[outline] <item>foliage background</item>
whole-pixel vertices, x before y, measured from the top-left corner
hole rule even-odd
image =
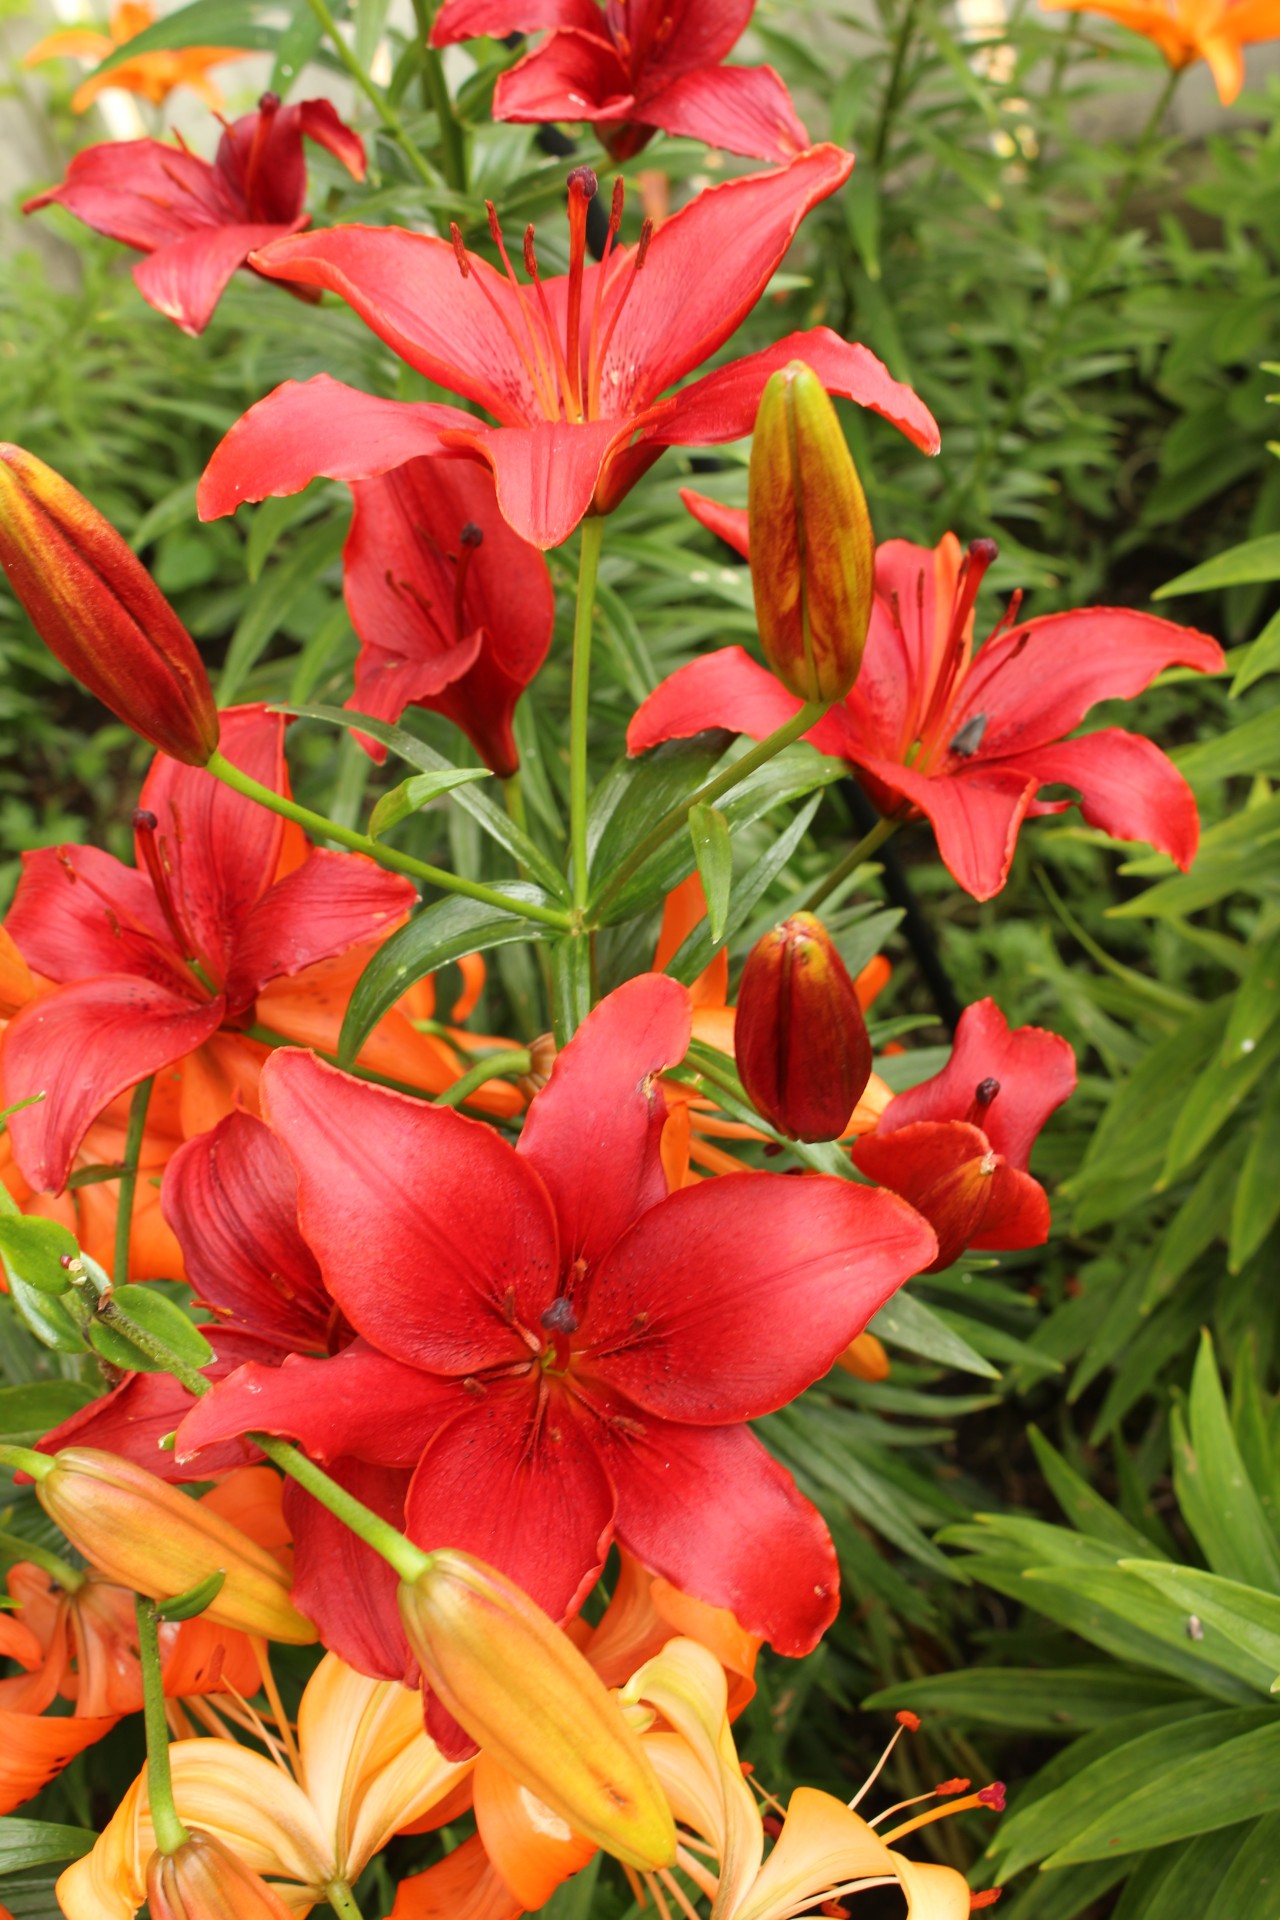
[[[1015,586],[1033,613],[1092,602],[1141,605],[1178,575],[1166,609],[1230,645],[1229,674],[1214,683],[1172,673],[1139,712],[1197,789],[1206,832],[1194,872],[1110,844],[1071,815],[1026,829],[1007,890],[983,906],[956,891],[916,829],[859,879],[836,923],[850,959],[883,947],[896,968],[879,1036],[906,1035],[900,1082],[933,1070],[955,1006],[991,993],[1013,1023],[1042,1022],[1068,1035],[1081,1061],[1081,1090],[1042,1139],[1036,1167],[1055,1197],[1050,1246],[933,1275],[885,1325],[895,1369],[878,1387],[836,1376],[763,1428],[831,1521],[849,1596],[829,1643],[801,1667],[772,1661],[741,1744],[777,1793],[800,1779],[850,1790],[877,1755],[890,1707],[926,1712],[921,1739],[901,1744],[887,1776],[901,1798],[953,1773],[1009,1780],[1011,1817],[932,1828],[938,1856],[1005,1882],[1016,1920],[1274,1918],[1280,1910],[1280,1728],[1269,1683],[1280,1671],[1280,1410],[1275,1396],[1280,915],[1280,730],[1271,675],[1280,665],[1280,478],[1265,416],[1280,299],[1280,81],[1246,94],[1223,130],[1189,142],[1140,132],[1165,70],[1141,41],[1029,7],[976,34],[931,0],[887,0],[873,17],[816,3],[758,9],[751,47],[784,71],[814,132],[859,153],[851,188],[816,211],[734,351],[820,321],[867,343],[927,399],[943,427],[943,455],[927,464],[878,421],[846,414],[880,537],[996,534],[1002,551],[978,610],[991,626]],[[309,308],[241,275],[198,343],[141,303],[121,250],[54,214],[62,258],[25,246],[0,280],[0,417],[7,435],[53,462],[130,536],[220,673],[219,697],[342,703],[355,653],[339,580],[348,496],[326,485],[207,528],[194,520],[194,483],[224,428],[277,381],[321,371],[401,399],[430,394],[341,307]],[[744,448],[708,459],[670,455],[610,522],[602,579],[593,735],[602,774],[638,701],[672,668],[706,646],[754,638],[749,579],[679,507],[681,483],[742,503]],[[8,601],[0,603],[0,898],[25,847],[89,837],[122,852],[143,750],[68,681]],[[320,218],[474,222],[485,193],[512,223],[533,217],[554,271],[564,159],[484,117],[501,47],[458,97],[473,134],[470,189],[428,198],[384,140],[364,191],[313,151],[311,204]],[[571,549],[553,557],[561,614],[556,649],[519,721],[533,829],[553,849],[564,835]],[[347,736],[305,721],[292,734],[299,794],[353,824],[388,782]],[[733,958],[858,833],[857,797],[847,781],[834,790],[733,946]],[[39,1816],[94,1826],[135,1757],[125,1728],[35,1804]],[[284,72],[309,60],[303,93],[336,84],[308,15],[226,0]],[[531,1037],[548,1024],[536,967],[508,947],[496,954],[482,1025]],[[411,821],[405,846],[479,876],[495,868],[466,815],[443,801]],[[627,169],[663,176],[673,198],[739,164],[664,140]],[[438,139],[410,35],[392,36],[393,97],[426,150]],[[63,155],[99,132],[12,63],[8,85],[28,95]],[[630,1895],[607,1875],[572,1882],[556,1900],[557,1920],[624,1913]],[[2,1361],[12,1387],[61,1365],[23,1335],[6,1312]],[[40,1864],[0,1887],[15,1915],[53,1912]],[[647,963],[652,920],[616,937],[607,960],[618,977]],[[779,804],[737,842],[740,868],[782,834],[795,810]],[[353,40],[365,59],[383,35],[385,8],[358,0]],[[371,1912],[414,1842],[361,1891]],[[448,728],[419,715],[414,730],[458,758]]]

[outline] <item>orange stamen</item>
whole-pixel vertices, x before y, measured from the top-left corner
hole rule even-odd
[[[616,328],[633,290],[639,273],[644,266],[653,234],[653,221],[647,218],[643,223],[632,265],[632,271],[610,320],[600,349],[598,362],[595,369],[592,405],[594,411],[599,407],[599,388],[605,364]]]
[[[539,273],[534,244],[535,227],[531,223],[526,229],[524,239],[524,263],[534,288],[545,333],[553,352],[563,400],[564,417],[581,420],[581,406],[575,395],[569,372]]]
[[[539,404],[550,419],[560,417],[553,390],[549,391],[545,378],[540,377],[504,311],[480,275],[473,273],[460,230],[455,222],[450,224],[450,232],[454,253],[464,280],[473,279],[476,286],[488,303],[513,344],[528,377]],[[521,313],[528,327],[528,320],[521,303]]]
[[[978,1792],[953,1801],[948,1805],[933,1808],[881,1835],[887,1845],[892,1845],[908,1834],[926,1825],[968,1809],[983,1806],[999,1812],[1004,1810],[1005,1794],[1003,1783],[996,1782]]]

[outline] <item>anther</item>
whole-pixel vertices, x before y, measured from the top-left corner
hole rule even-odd
[[[281,107],[281,98],[278,93],[268,90],[260,96],[258,103],[259,110],[264,113],[273,114]]]
[[[987,1077],[978,1083],[975,1089],[975,1101],[981,1107],[987,1107],[994,1101],[1001,1089],[1001,1084],[999,1080],[993,1077]]]
[[[450,237],[457,262],[464,280],[469,278],[471,269],[461,231],[456,222],[450,222]]]
[[[460,542],[463,547],[476,548],[483,544],[484,536],[483,531],[475,522],[469,521],[463,527],[460,534]]]
[[[579,191],[586,200],[592,199],[598,190],[598,177],[590,167],[581,166],[570,170],[567,183],[570,192]]]
[[[970,1912],[990,1908],[996,1905],[1002,1897],[1003,1889],[999,1888],[993,1888],[978,1892],[971,1892],[969,1896]]]
[[[974,756],[982,744],[988,724],[988,715],[981,713],[970,718],[956,733],[950,742],[949,751],[958,757],[967,759]]]
[[[913,1732],[919,1731],[921,1724],[920,1716],[909,1710],[898,1710],[895,1717],[898,1724],[907,1730]]]
[[[158,817],[149,809],[136,808],[132,816],[132,826],[136,832],[154,832],[158,826]]]
[[[571,1302],[566,1296],[560,1296],[553,1301],[541,1315],[541,1325],[549,1332],[570,1335],[578,1330],[579,1322]]]

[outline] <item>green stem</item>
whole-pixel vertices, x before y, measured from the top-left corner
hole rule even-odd
[[[444,172],[449,183],[458,193],[465,193],[468,185],[467,155],[464,131],[455,115],[439,52],[429,43],[435,8],[425,0],[414,0],[414,11],[422,43],[422,74],[425,99],[436,115],[439,127],[440,151]]]
[[[411,1582],[430,1564],[430,1557],[412,1544],[404,1535],[340,1486],[318,1466],[289,1442],[262,1433],[253,1433],[248,1436],[263,1453],[386,1560],[403,1580]]]
[[[325,1886],[325,1896],[333,1910],[344,1920],[362,1920],[359,1908],[355,1900],[350,1886],[345,1880],[336,1879]]]
[[[11,1554],[17,1559],[35,1564],[50,1574],[65,1592],[74,1593],[83,1586],[86,1576],[67,1561],[49,1549],[7,1532],[0,1532],[0,1552],[7,1556]]]
[[[116,1284],[123,1285],[128,1281],[131,1226],[141,1150],[149,1102],[155,1078],[150,1076],[136,1086],[130,1105],[124,1156],[124,1167],[120,1178],[114,1244],[113,1278]]]
[[[581,909],[587,903],[589,888],[587,837],[588,779],[587,739],[589,711],[590,663],[596,584],[605,523],[601,516],[590,516],[582,522],[578,595],[575,614],[570,717],[570,835],[574,904]]]
[[[208,1390],[209,1384],[199,1372],[173,1352],[169,1346],[136,1323],[126,1311],[120,1308],[112,1296],[108,1294],[99,1297],[95,1317],[112,1329],[143,1355],[164,1371],[169,1372],[192,1393],[201,1394]]]
[[[134,1600],[144,1699],[144,1723],[146,1736],[149,1810],[158,1850],[167,1855],[174,1854],[190,1839],[174,1805],[156,1611],[152,1603],[139,1594]]]
[[[849,851],[831,871],[808,893],[803,902],[803,910],[812,911],[835,892],[837,888],[893,834],[902,823],[898,818],[882,817]]]
[[[331,44],[339,60],[359,90],[371,104],[386,130],[396,142],[421,181],[434,192],[439,188],[439,178],[409,137],[398,115],[361,65],[346,42],[325,0],[307,0],[313,13]]]
[[[522,917],[563,930],[571,924],[568,912],[511,897],[497,890],[424,863],[304,807],[255,780],[215,751],[206,770],[236,791],[305,828],[313,836],[330,839],[351,850],[360,852],[386,869],[396,871],[446,892],[459,894]]]
[[[828,710],[829,703],[806,702],[789,721],[759,742],[730,766],[668,812],[628,856],[614,874],[595,908],[596,921],[633,876],[687,820],[693,806],[712,804],[816,725]]]
[[[27,1474],[38,1483],[47,1476],[54,1466],[54,1457],[14,1443],[0,1444],[0,1467]]]
[[[434,1105],[445,1107],[455,1107],[462,1104],[472,1092],[496,1077],[529,1073],[532,1064],[530,1053],[522,1049],[501,1052],[486,1057],[450,1087],[435,1097]]]
[[[872,147],[871,164],[878,171],[882,164],[887,148],[892,124],[903,97],[902,82],[906,61],[916,24],[917,0],[905,0],[896,35],[893,60],[882,103]]]

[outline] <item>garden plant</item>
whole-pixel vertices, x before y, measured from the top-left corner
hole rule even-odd
[[[1280,372],[1280,0],[442,0],[193,0],[165,13],[125,0],[104,20],[5,16],[9,92],[31,132],[0,300],[0,1920],[517,1920],[954,1920],[996,1906],[1022,1920],[1280,1920],[1280,714],[1280,476],[1266,408]]]

